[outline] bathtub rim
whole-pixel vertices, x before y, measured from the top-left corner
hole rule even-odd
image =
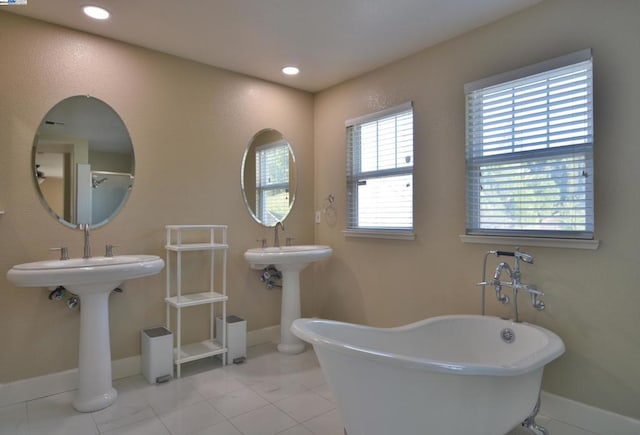
[[[406,368],[449,374],[466,375],[515,376],[530,373],[543,367],[563,354],[565,350],[565,345],[559,336],[543,327],[525,322],[516,323],[512,320],[491,316],[459,314],[460,315],[443,315],[428,318],[400,326],[388,328],[373,327],[345,322],[315,318],[303,318],[295,320],[291,327],[291,331],[297,336],[315,346],[321,346],[344,354],[357,355],[371,360]],[[387,331],[402,331],[420,327],[430,323],[450,319],[461,319],[464,318],[488,318],[504,322],[505,327],[509,325],[530,327],[539,331],[547,338],[548,342],[544,347],[512,364],[501,365],[472,363],[466,364],[454,362],[413,357],[391,352],[386,352],[350,344],[334,339],[325,337],[306,328],[306,324],[320,323],[338,325],[347,325],[351,327]]]

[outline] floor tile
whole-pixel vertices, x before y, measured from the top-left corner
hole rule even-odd
[[[300,423],[325,413],[335,408],[335,404],[312,392],[304,392],[306,393],[297,394],[274,403],[276,406]]]
[[[27,407],[25,402],[18,404],[0,408],[0,434],[23,435],[27,435]]]
[[[212,371],[199,374],[184,379],[191,383],[200,395],[207,399],[244,388],[245,385],[233,377],[217,370],[212,370]]]
[[[293,380],[285,375],[278,375],[276,376],[271,376],[260,382],[250,385],[251,389],[270,402],[278,401],[299,393],[310,390],[307,387],[294,380]]]
[[[243,434],[230,423],[228,421],[224,421],[224,422],[216,424],[217,425],[210,426],[200,431],[194,433],[191,435],[241,435]]]
[[[155,417],[139,421],[129,425],[120,427],[111,431],[101,432],[101,435],[171,435],[168,430],[158,417]]]
[[[304,427],[304,426],[300,424],[284,431],[279,433],[278,435],[314,435],[311,431]]]
[[[318,394],[324,398],[330,401],[335,403],[335,398],[332,392],[329,388],[328,384],[324,384],[318,387],[312,389],[312,391]]]
[[[285,413],[272,405],[267,406],[257,409],[233,418],[230,420],[233,425],[240,430],[243,435],[274,435],[296,425],[296,421],[291,418]]]
[[[303,369],[295,372],[290,375],[291,379],[292,379],[310,389],[316,388],[325,384],[325,378],[320,367],[315,366]]]
[[[187,435],[196,432],[225,421],[224,416],[217,411],[207,402],[203,401],[184,407],[176,409],[165,414],[159,415],[162,421],[172,435]]]
[[[140,392],[135,390],[130,390],[119,394],[114,404],[102,410],[91,413],[94,420],[97,425],[100,432],[105,432],[129,425],[139,421],[155,417],[155,414]]]
[[[315,435],[344,435],[344,429],[341,417],[337,409],[333,410],[307,421],[302,424],[311,431]]]
[[[27,402],[27,413],[28,419],[27,426],[29,435],[91,435],[98,434],[98,428],[90,413],[80,413],[74,410],[72,406],[74,392],[63,393]]]
[[[236,416],[265,406],[270,403],[260,396],[254,391],[248,388],[244,388],[218,396],[209,399],[209,403],[222,414],[227,418],[231,418]]]
[[[190,405],[205,400],[205,399],[197,390],[192,383],[184,379],[175,379],[163,384],[149,385],[141,389],[142,395],[157,415],[166,413],[174,409]]]

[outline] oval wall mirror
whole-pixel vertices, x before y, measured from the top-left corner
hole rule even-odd
[[[88,224],[92,227],[102,226],[117,214],[128,198],[134,179],[134,157],[133,146],[127,129],[119,115],[105,102],[90,96],[73,96],[60,101],[45,115],[35,135],[32,154],[33,174],[42,203],[55,218],[67,226],[76,227],[80,224]]]
[[[290,144],[283,134],[274,129],[264,129],[255,134],[247,146],[243,159],[241,174],[241,186],[245,203],[250,214],[258,223],[271,228],[286,218],[295,202],[296,182],[297,175],[294,154]]]

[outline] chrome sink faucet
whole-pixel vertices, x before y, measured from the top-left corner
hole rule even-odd
[[[275,229],[274,240],[274,247],[280,247],[279,236],[278,231],[278,227],[279,227],[284,231],[285,229],[283,223],[280,221],[279,221],[275,224],[274,229]]]
[[[83,258],[88,259],[86,258],[91,258],[90,235],[90,224],[81,224],[77,227],[84,233],[84,241]]]

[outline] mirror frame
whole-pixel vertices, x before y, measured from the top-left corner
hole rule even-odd
[[[112,106],[101,99],[90,95],[74,95],[65,98],[53,105],[44,115],[36,130],[32,146],[31,157],[31,170],[36,189],[37,195],[45,210],[60,223],[70,228],[78,228],[79,224],[85,222],[76,223],[70,222],[53,209],[46,197],[40,185],[37,166],[37,159],[39,140],[43,137],[51,137],[49,133],[45,133],[41,132],[42,125],[46,122],[49,115],[54,108],[73,98],[84,98],[96,100],[111,110],[126,132],[131,150],[130,155],[131,160],[129,177],[130,183],[126,192],[117,206],[113,208],[108,217],[99,222],[89,224],[91,228],[97,228],[105,225],[118,215],[129,199],[135,178],[135,153],[132,140],[128,129],[121,117]],[[71,143],[75,141],[82,143],[83,139],[78,139],[78,136],[60,135],[58,139],[61,142]],[[114,172],[99,170],[89,172],[88,165],[84,165],[87,166],[87,176],[91,177],[91,172],[98,172],[104,174],[126,175],[126,172]],[[69,183],[75,186],[77,182],[75,171],[71,170]],[[69,206],[73,209],[77,208],[77,203]],[[51,146],[55,149],[55,139]],[[87,154],[88,152],[88,141],[84,139],[87,144]]]
[[[255,144],[256,138],[263,134],[271,132],[279,134],[283,141],[287,143],[291,164],[289,168],[291,180],[291,171],[293,171],[293,183],[289,183],[289,194],[290,196],[288,212],[282,217],[281,221],[284,221],[289,215],[296,201],[297,193],[298,176],[296,158],[290,142],[286,136],[277,129],[269,128],[264,128],[257,132],[248,143],[243,154],[241,169],[241,188],[244,204],[253,220],[264,227],[271,228],[275,226],[277,222],[271,225],[265,224],[257,215],[253,208],[249,203],[245,188],[245,171],[247,159],[250,152],[255,153]]]

